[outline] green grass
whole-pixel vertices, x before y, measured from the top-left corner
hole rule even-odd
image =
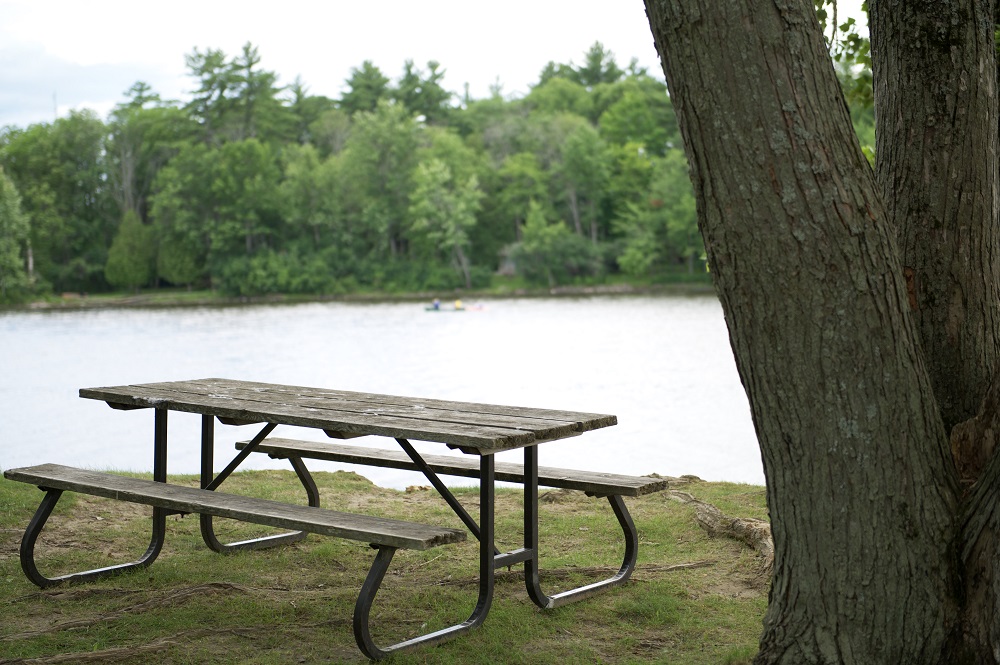
[[[5,306],[6,309],[31,308],[61,308],[70,309],[137,306],[157,307],[219,306],[252,303],[285,304],[333,300],[359,302],[399,301],[404,302],[428,302],[435,297],[445,298],[450,293],[468,300],[487,298],[572,296],[578,295],[643,293],[668,294],[714,293],[709,275],[698,273],[692,275],[683,272],[661,275],[638,281],[618,276],[611,276],[595,282],[560,286],[553,289],[532,285],[517,277],[496,277],[488,288],[470,290],[404,291],[382,291],[369,288],[346,294],[277,294],[249,297],[227,296],[217,291],[168,288],[144,289],[137,292],[84,294],[50,294],[26,305]]]
[[[215,554],[202,545],[196,516],[168,518],[168,540],[158,560],[148,569],[96,582],[39,590],[27,581],[18,564],[18,540],[42,495],[35,487],[0,480],[0,604],[7,608],[0,630],[0,664],[35,658],[40,662],[193,663],[364,663],[354,643],[350,623],[354,602],[374,553],[364,543],[312,536],[294,545],[227,556]],[[639,566],[628,585],[555,610],[540,610],[527,598],[519,568],[499,570],[491,614],[482,627],[452,641],[392,658],[392,663],[606,663],[747,664],[753,659],[767,592],[755,585],[756,561],[741,545],[729,540],[708,538],[695,524],[692,508],[661,493],[627,501],[640,534]],[[474,541],[421,552],[398,551],[373,609],[373,633],[382,645],[465,620],[476,602],[477,547]],[[607,577],[620,565],[623,538],[606,502],[569,491],[550,491],[541,499],[541,582],[548,593]],[[42,574],[52,575],[132,560],[141,554],[149,540],[148,508],[67,493],[47,525],[38,549]],[[376,487],[356,473],[316,473],[324,506],[462,528],[460,522],[432,490],[398,491]],[[733,515],[766,517],[762,487],[696,482],[683,489]],[[304,493],[290,471],[256,471],[233,474],[224,490],[304,503]],[[497,499],[497,536],[501,549],[520,547],[521,526],[520,492],[501,489]],[[241,539],[269,532],[265,528],[217,519],[220,539]],[[472,489],[456,489],[456,494],[474,515],[478,494]],[[193,475],[170,480],[196,485]]]

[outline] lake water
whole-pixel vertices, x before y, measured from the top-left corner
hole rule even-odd
[[[696,475],[706,479],[763,484],[763,472],[746,398],[736,371],[719,302],[712,296],[618,296],[612,297],[488,300],[479,311],[433,313],[416,303],[368,304],[322,303],[215,308],[31,311],[0,314],[0,469],[49,462],[103,469],[152,470],[152,410],[115,411],[100,402],[78,398],[79,388],[197,378],[219,377],[369,392],[616,414],[619,425],[539,447],[541,464],[633,474]],[[170,413],[170,473],[198,473],[200,415]],[[416,473],[311,462],[311,469],[353,469],[385,487],[427,483]],[[252,437],[259,427],[216,426],[216,462],[219,469],[230,459],[235,441]],[[243,468],[286,468],[288,463],[253,454]],[[322,440],[323,433],[279,427],[275,434]],[[448,451],[438,444],[418,444],[418,449],[441,455]],[[356,442],[393,447],[393,441],[369,437]]]

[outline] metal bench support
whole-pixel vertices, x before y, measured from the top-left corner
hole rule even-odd
[[[129,571],[149,566],[159,555],[165,540],[167,511],[157,507],[152,508],[151,539],[146,551],[140,558],[132,562],[49,578],[40,573],[35,563],[35,548],[37,540],[46,523],[62,494],[63,490],[40,487],[46,494],[28,525],[20,545],[19,553],[21,568],[30,581],[43,589],[66,582],[89,581],[108,577]],[[154,434],[154,464],[153,481],[166,482],[167,472],[166,440],[167,434],[167,411],[163,409],[155,409]]]
[[[625,550],[623,562],[618,572],[612,577],[602,581],[548,596],[541,590],[538,556],[538,539],[537,446],[525,447],[524,549],[536,554],[525,561],[525,580],[527,592],[535,604],[543,608],[549,609],[587,598],[606,589],[624,584],[629,579],[637,563],[638,535],[635,526],[621,496],[610,494],[607,498],[622,528],[625,539]]]
[[[149,566],[157,557],[165,540],[165,524],[166,512],[159,508],[153,508],[151,541],[146,551],[137,561],[49,578],[40,573],[35,563],[34,551],[37,539],[63,492],[62,490],[43,488],[46,494],[30,522],[22,539],[19,552],[21,568],[31,582],[42,588],[50,587],[66,582],[88,581],[108,577],[132,570]]]
[[[492,565],[494,569],[525,563],[525,587],[533,602],[541,608],[550,609],[590,597],[604,590],[627,583],[636,565],[638,548],[638,532],[621,495],[605,495],[622,529],[625,542],[625,550],[622,564],[618,572],[608,579],[549,596],[542,591],[539,566],[538,449],[535,445],[525,447],[523,472],[524,500],[524,548],[501,554],[492,543],[492,537],[485,541],[481,529],[436,474],[406,439],[396,438],[397,442],[463,522],[479,540],[484,550],[487,545],[494,553]],[[481,473],[480,491],[486,483],[486,477]],[[489,494],[490,505],[493,505],[494,491]],[[488,485],[493,486],[494,477],[492,473]],[[492,455],[482,455],[482,461],[489,457],[492,462]],[[487,498],[481,495],[481,502]]]
[[[214,475],[214,416],[203,415],[201,430],[201,488],[215,490],[232,472],[266,437],[275,428],[275,424],[267,424],[230,463],[219,475]],[[261,549],[303,540],[308,536],[304,531],[293,531],[226,544],[220,541],[215,532],[212,515],[200,514],[200,528],[203,539],[207,546],[214,551],[226,554],[247,550]],[[301,458],[290,456],[289,461],[306,491],[309,506],[319,507],[320,501],[318,489],[312,477]]]
[[[492,455],[482,455],[481,460],[480,511],[479,536],[480,541],[479,590],[476,606],[467,621],[386,647],[379,647],[372,638],[369,625],[371,608],[377,592],[395,552],[395,548],[379,547],[375,560],[363,585],[354,610],[353,627],[356,642],[363,653],[373,660],[380,660],[390,655],[422,646],[436,645],[473,630],[484,622],[492,603],[495,582],[493,544],[495,535],[494,504],[495,495],[494,484],[494,459]]]

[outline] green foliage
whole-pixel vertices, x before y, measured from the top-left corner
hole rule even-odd
[[[28,235],[15,242],[22,264],[33,258],[32,291],[100,291],[112,284],[126,289],[160,281],[168,285],[214,287],[239,296],[272,293],[336,293],[351,289],[414,290],[487,286],[499,270],[509,276],[512,264],[526,283],[548,285],[621,278],[645,280],[685,271],[698,275],[702,252],[678,128],[664,82],[633,64],[623,69],[598,41],[583,55],[582,64],[550,62],[525,98],[504,97],[499,80],[487,99],[458,98],[445,84],[445,69],[433,60],[421,68],[406,60],[399,77],[392,81],[369,60],[354,69],[339,100],[311,94],[299,78],[284,90],[250,42],[232,59],[218,49],[194,50],[185,59],[196,88],[189,103],[166,102],[144,82],[136,82],[104,123],[91,113],[74,113],[55,122],[0,131],[0,164],[19,195]],[[863,150],[874,144],[874,115],[862,90],[871,83],[866,47],[852,21],[840,21],[832,49]],[[156,247],[153,273],[141,276],[127,247]],[[819,1],[833,27],[830,0]],[[141,224],[120,222],[133,213]],[[9,240],[2,251],[12,265]]]
[[[406,108],[414,115],[421,117],[428,123],[435,124],[445,123],[450,114],[450,104],[453,94],[442,86],[444,72],[437,61],[427,62],[427,73],[415,68],[412,60],[407,60],[404,65],[404,71],[395,88],[391,92],[391,98]]]
[[[664,157],[652,162],[653,171],[649,197],[643,201],[628,202],[624,211],[615,221],[623,241],[623,251],[618,257],[618,264],[625,273],[632,276],[647,276],[654,272],[669,270],[678,263],[682,263],[690,274],[695,272],[695,264],[704,254],[704,247],[698,230],[695,202],[689,179],[686,159],[679,150],[672,150]]]
[[[0,303],[15,303],[24,300],[30,293],[30,280],[26,271],[25,251],[29,233],[29,223],[28,218],[21,209],[21,199],[13,183],[0,167]]]
[[[611,143],[621,145],[628,143],[640,144],[650,154],[662,156],[668,149],[682,146],[675,115],[664,85],[647,77],[630,77],[603,90],[602,95],[607,107],[600,116],[598,122],[602,136]]]
[[[99,291],[108,288],[103,275],[107,252],[117,225],[117,219],[107,185],[106,157],[104,148],[105,126],[92,112],[75,112],[50,124],[33,125],[26,129],[6,132],[0,145],[0,163],[20,194],[22,210],[30,220],[30,239],[36,272],[41,282],[50,284],[58,291]]]
[[[186,109],[199,123],[203,140],[210,145],[255,138],[265,141],[283,142],[294,139],[296,131],[296,117],[278,98],[277,75],[273,72],[257,68],[261,60],[257,48],[248,42],[243,47],[240,55],[230,60],[221,49],[209,49],[203,52],[196,49],[185,58],[191,76],[198,80],[199,86]]]
[[[298,76],[293,82],[288,88],[291,95],[289,109],[293,116],[292,140],[302,144],[317,142],[317,138],[313,133],[313,127],[325,113],[335,110],[335,101],[324,96],[308,94],[308,88]]]
[[[584,117],[588,117],[592,111],[593,101],[590,94],[583,85],[563,77],[553,77],[548,81],[533,88],[525,100],[530,107],[541,113],[555,114],[560,113],[568,113]]]
[[[224,263],[221,268],[217,285],[221,292],[228,295],[249,296],[283,293],[293,294],[300,293],[326,294],[338,292],[336,279],[321,255],[312,255],[304,259],[295,252],[281,253],[270,250],[264,250],[253,255],[233,258]]]
[[[850,106],[870,109],[873,105],[873,83],[870,52],[871,48],[870,39],[858,32],[858,24],[856,18],[850,16],[841,22],[837,12],[838,8],[837,0],[814,0],[818,18],[825,34],[829,30],[828,42],[832,58],[837,66],[846,98]],[[868,13],[868,1],[863,1],[860,6],[863,12]]]
[[[862,150],[873,165],[875,157],[875,135],[873,81],[870,52],[871,46],[869,37],[860,35],[856,18],[849,17],[841,21],[836,13],[838,6],[836,0],[813,0],[824,32],[829,29],[828,43],[840,83],[851,114],[852,123],[858,136]],[[867,14],[869,4],[862,1],[861,8]]]
[[[532,202],[546,201],[548,197],[550,174],[543,170],[535,154],[528,152],[520,152],[507,157],[497,172],[497,191],[491,199],[488,208],[494,211],[495,223],[509,230],[500,237],[507,237],[507,244],[521,239],[521,230]]]
[[[602,269],[602,261],[599,250],[585,238],[575,234],[562,222],[549,223],[541,205],[531,201],[520,241],[511,247],[509,255],[519,273],[530,283],[551,287],[571,283],[579,279],[599,275]]]
[[[544,84],[555,78],[562,78],[572,81],[590,89],[603,83],[614,83],[624,76],[625,72],[619,68],[612,52],[606,50],[600,42],[595,42],[584,56],[584,64],[578,67],[570,63],[566,64],[548,63],[540,75],[540,83]]]
[[[347,81],[348,90],[341,96],[340,107],[350,115],[361,112],[373,112],[378,106],[379,102],[387,99],[389,94],[388,87],[389,79],[382,74],[381,70],[370,61],[366,59],[359,68],[352,68],[350,77]]]
[[[404,223],[407,218],[418,144],[418,126],[408,110],[399,104],[381,102],[374,111],[357,113],[343,153],[342,175],[347,192],[347,214],[353,228],[362,235],[371,255],[383,258],[396,258],[406,252],[408,224]]]
[[[312,251],[318,251],[331,243],[350,244],[350,233],[345,224],[345,196],[341,174],[341,160],[335,156],[322,160],[319,152],[311,145],[299,146],[289,146],[284,153],[284,179],[279,188],[279,208],[283,211],[286,230],[284,235],[286,243],[307,247]]]
[[[157,253],[155,232],[152,227],[144,225],[134,211],[128,211],[125,215],[110,248],[105,269],[105,277],[110,285],[120,288],[135,290],[150,283],[156,274],[156,259]]]
[[[334,154],[338,154],[343,150],[350,132],[350,116],[341,109],[326,109],[316,119],[309,124],[308,135],[311,139],[310,144],[317,148],[324,157]]]
[[[610,173],[610,155],[604,142],[594,128],[588,124],[581,124],[567,136],[562,149],[561,167],[558,171],[559,179],[563,184],[571,216],[577,233],[581,235],[588,234],[592,242],[597,243],[599,235],[599,209],[609,183]]]
[[[413,220],[413,229],[416,234],[424,236],[430,247],[446,256],[450,256],[455,266],[462,274],[466,288],[471,288],[470,264],[467,255],[469,244],[469,229],[475,225],[482,195],[476,176],[472,175],[466,181],[456,181],[449,166],[439,159],[433,159],[417,166],[414,180],[415,184],[411,197],[409,213]]]
[[[210,192],[212,199],[212,222],[210,226],[210,260],[217,260],[239,254],[251,255],[258,247],[269,247],[276,242],[281,222],[278,207],[280,170],[274,153],[269,146],[254,139],[224,144],[214,155]]]
[[[204,268],[204,259],[201,252],[186,239],[178,234],[169,233],[160,238],[156,260],[156,268],[158,277],[173,285],[190,287],[201,278]]]
[[[613,53],[606,50],[600,42],[595,42],[585,55],[584,64],[576,70],[579,82],[589,88],[605,83],[613,83],[619,80],[624,74],[617,64]]]
[[[209,222],[213,215],[213,202],[211,193],[212,175],[215,153],[202,143],[184,145],[177,154],[157,175],[154,186],[155,193],[150,212],[163,246],[173,255],[180,248],[197,267],[180,275],[173,274],[169,265],[173,259],[167,259],[167,273],[161,275],[171,283],[185,283],[189,274],[198,273],[204,264],[210,243]]]
[[[120,105],[112,112],[107,128],[108,132],[105,142],[108,177],[113,198],[122,212],[133,211],[145,221],[149,218],[149,202],[155,177],[177,152],[183,142],[193,139],[197,134],[197,125],[180,109],[159,105],[158,96],[150,95],[145,84],[137,82],[130,91],[132,98],[128,103]],[[157,104],[149,108],[144,105]]]

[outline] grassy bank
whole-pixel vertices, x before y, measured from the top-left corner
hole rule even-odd
[[[89,662],[256,663],[366,662],[354,644],[350,624],[353,605],[374,552],[360,543],[313,536],[295,545],[231,556],[215,555],[202,544],[196,516],[168,517],[168,540],[158,560],[147,570],[89,584],[39,590],[26,580],[17,562],[20,537],[42,495],[36,488],[0,479],[0,604],[7,608],[0,626],[0,664]],[[627,501],[640,534],[639,564],[630,582],[622,588],[555,610],[541,611],[528,599],[519,569],[499,571],[493,608],[485,626],[446,644],[395,657],[396,663],[607,663],[744,664],[753,656],[766,602],[756,555],[732,540],[708,538],[695,523],[692,507],[671,499],[669,491]],[[465,620],[471,611],[476,597],[476,543],[470,542],[419,552],[399,551],[373,609],[375,639],[384,644]],[[149,542],[147,508],[67,493],[44,530],[39,547],[42,574],[53,575],[130,560],[141,554]],[[547,491],[542,497],[542,583],[548,593],[609,576],[620,565],[622,534],[606,502],[571,491]],[[459,521],[432,489],[414,486],[405,492],[376,487],[356,473],[316,473],[324,506],[462,528]],[[733,515],[766,518],[763,487],[692,481],[683,490]],[[302,491],[290,471],[249,471],[229,478],[225,491],[302,502]],[[520,492],[502,489],[498,494],[497,537],[501,550],[520,546]],[[219,521],[219,535],[237,539],[266,533],[262,527]],[[462,488],[455,492],[468,507],[477,503],[476,492]],[[196,478],[184,476],[172,480],[196,487]]]
[[[167,307],[222,306],[253,304],[290,304],[306,302],[431,302],[435,297],[446,301],[457,297],[469,302],[479,299],[537,297],[580,297],[596,295],[663,294],[715,294],[714,290],[707,278],[701,276],[691,281],[657,284],[612,283],[587,286],[568,286],[549,288],[530,288],[520,281],[500,282],[490,289],[416,292],[387,292],[370,290],[347,294],[329,295],[296,295],[228,296],[213,290],[149,289],[133,293],[115,293],[87,294],[71,293],[55,294],[24,304],[3,306],[7,310],[30,309],[68,309],[126,307]]]

